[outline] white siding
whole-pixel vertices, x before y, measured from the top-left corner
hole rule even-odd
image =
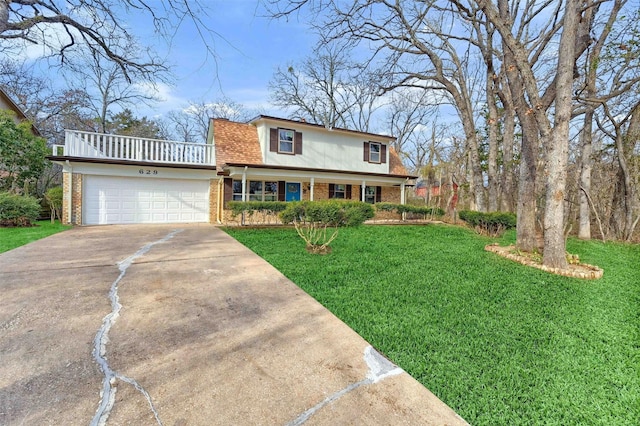
[[[335,131],[293,123],[272,121],[263,121],[256,123],[265,165],[269,165],[360,172],[389,174],[389,163],[388,159],[389,151],[387,146],[387,163],[375,164],[369,163],[363,160],[364,149],[363,144],[367,141],[379,142],[387,145],[391,138],[384,138],[363,134],[362,135],[349,132]],[[269,129],[278,127],[291,129],[301,132],[303,136],[303,144],[302,155],[288,155],[269,151]]]

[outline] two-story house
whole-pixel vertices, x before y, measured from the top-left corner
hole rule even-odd
[[[51,159],[63,166],[64,196],[63,218],[65,222],[77,224],[162,223],[196,222],[228,223],[232,218],[225,206],[227,201],[267,201],[322,200],[331,198],[357,200],[373,203],[380,202],[404,203],[405,186],[415,177],[408,174],[391,145],[392,137],[343,129],[331,129],[315,124],[272,117],[262,115],[245,124],[222,119],[211,120],[206,144],[193,144],[71,131],[67,132],[63,154],[54,153]]]

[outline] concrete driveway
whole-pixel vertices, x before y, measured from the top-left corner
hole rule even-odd
[[[83,425],[87,424],[176,425],[325,425],[348,424],[395,425],[401,424],[438,425],[466,424],[460,417],[410,376],[380,356],[367,342],[267,263],[220,230],[210,225],[136,226],[79,227],[0,255],[0,425]]]

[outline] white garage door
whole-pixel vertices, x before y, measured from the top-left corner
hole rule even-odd
[[[87,175],[84,181],[84,208],[84,224],[164,223],[209,222],[209,182],[204,180],[197,180],[141,178],[101,176]]]

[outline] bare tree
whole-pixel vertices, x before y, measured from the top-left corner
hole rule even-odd
[[[64,73],[68,86],[81,93],[86,93],[87,108],[94,117],[98,125],[98,132],[106,133],[110,115],[114,114],[113,108],[116,107],[120,110],[124,110],[133,106],[141,104],[149,105],[159,100],[150,90],[145,90],[146,85],[153,89],[155,79],[163,81],[166,77],[165,69],[161,67],[143,74],[133,71],[127,76],[121,67],[105,58],[101,52],[92,50],[85,57],[82,53],[77,57],[73,57]],[[128,42],[130,51],[137,48],[136,43],[131,39]],[[110,45],[113,40],[105,40],[106,45]]]
[[[77,47],[98,53],[120,68],[125,78],[129,80],[133,72],[140,74],[153,73],[164,67],[162,59],[149,49],[128,50],[128,44],[107,43],[117,35],[121,41],[133,37],[126,18],[128,14],[139,14],[148,18],[159,37],[170,38],[180,24],[188,20],[197,27],[207,49],[211,50],[212,43],[205,43],[217,34],[206,26],[207,11],[198,0],[160,0],[153,2],[141,0],[36,0],[2,0],[0,4],[0,50],[6,54],[22,52],[27,44],[42,46],[51,56],[59,58],[61,65],[65,63],[70,53]]]
[[[166,122],[174,129],[170,132],[174,138],[188,142],[205,142],[207,138],[211,118],[225,118],[232,121],[242,122],[247,121],[252,118],[255,114],[241,104],[227,97],[223,97],[217,100],[209,102],[205,101],[193,101],[184,109],[177,111],[171,111],[166,118]]]
[[[437,157],[439,144],[444,144],[447,136],[444,131],[446,126],[437,124],[438,120],[437,111],[434,107],[440,101],[441,97],[423,90],[409,89],[402,90],[398,89],[390,94],[386,112],[385,128],[389,129],[391,134],[395,136],[394,147],[410,170],[417,172],[426,165],[433,164],[433,160],[438,161]]]
[[[307,57],[300,63],[277,68],[269,84],[271,95],[271,102],[275,105],[291,111],[291,117],[305,120],[330,127],[349,128],[362,131],[370,131],[371,116],[379,106],[379,79],[376,74],[365,69],[350,58],[351,51],[348,45],[334,41],[326,41],[321,43],[311,56]]]
[[[543,264],[552,267],[565,268],[567,264],[564,231],[564,207],[566,188],[568,153],[569,125],[573,110],[572,89],[575,63],[589,45],[591,40],[589,35],[597,5],[590,4],[584,10],[577,0],[566,0],[563,11],[558,4],[556,10],[545,11],[550,17],[543,26],[549,30],[543,31],[539,38],[548,40],[540,45],[537,54],[542,54],[556,34],[561,31],[558,43],[558,59],[550,70],[554,71],[551,81],[541,93],[540,83],[544,82],[536,71],[528,49],[520,37],[522,33],[514,32],[514,25],[520,18],[511,14],[506,0],[500,0],[497,7],[486,0],[474,2],[495,27],[512,57],[517,73],[511,81],[522,84],[524,99],[530,115],[535,121],[536,128],[535,135],[539,135],[544,146],[545,158],[545,178],[546,187],[544,223],[544,243]],[[531,17],[543,14],[545,5],[540,6],[535,2],[527,2],[521,20],[531,19],[527,14],[532,12]],[[553,122],[546,113],[552,103],[554,107]],[[531,139],[536,139],[532,128],[530,132]],[[462,5],[461,10],[471,12]],[[528,147],[523,145],[523,151]]]
[[[71,128],[85,130],[96,130],[94,117],[89,110],[89,95],[84,91],[65,88],[58,89],[53,87],[51,82],[36,74],[33,68],[25,63],[12,61],[5,59],[0,65],[0,82],[4,89],[21,108],[38,129],[42,136],[46,138],[50,144],[62,144],[64,140],[64,128]]]

